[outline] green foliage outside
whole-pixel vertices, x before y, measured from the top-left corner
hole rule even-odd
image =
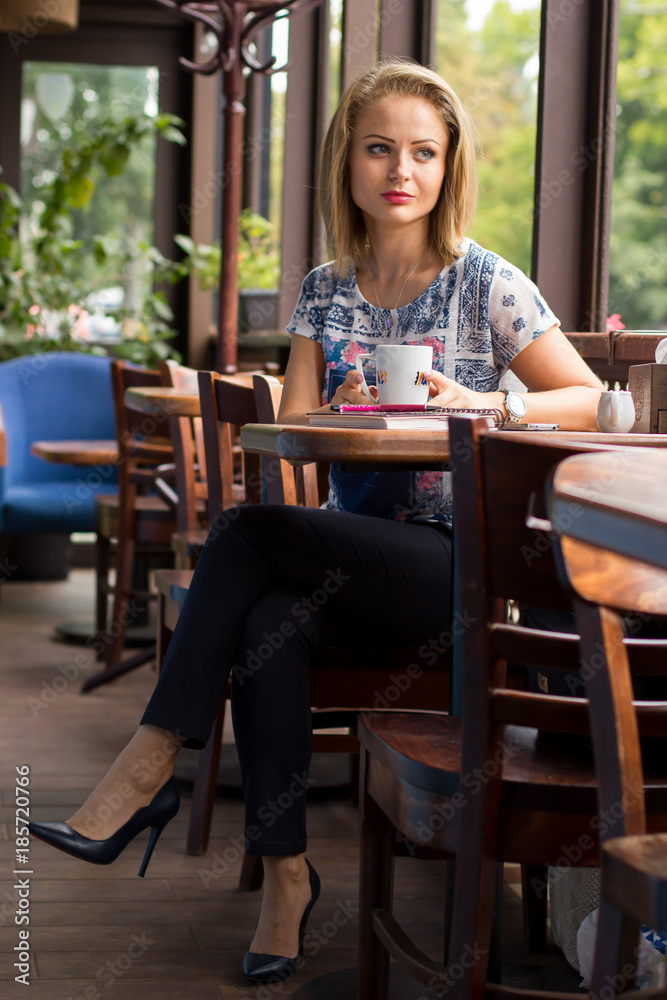
[[[436,69],[455,90],[471,114],[479,134],[479,156],[478,165],[479,193],[477,217],[470,235],[485,247],[501,255],[526,272],[530,272],[532,236],[532,212],[536,134],[537,56],[539,49],[540,11],[538,2],[534,10],[513,11],[507,0],[497,0],[479,29],[469,26],[467,0],[439,0],[436,42]]]
[[[238,286],[244,289],[276,289],[280,282],[280,255],[278,233],[273,223],[249,209],[241,211],[239,222],[238,260]],[[198,276],[200,287],[204,292],[217,289],[220,277],[221,261],[220,244],[196,244],[190,237],[178,234],[174,240],[186,255],[185,264]]]
[[[507,0],[497,0],[480,27],[472,29],[467,21],[474,0],[438,0],[437,69],[449,81],[470,110],[479,132],[480,156],[478,166],[480,188],[477,218],[470,236],[530,273],[533,214],[537,83],[540,7],[536,2],[533,10],[514,11]],[[650,0],[621,0],[618,76],[618,114],[616,126],[608,314],[618,313],[627,329],[667,329],[667,73],[664,66],[667,47],[667,18],[665,10]]]
[[[220,269],[220,246],[195,246],[187,236],[175,237],[185,256],[179,262],[168,259],[153,245],[156,147],[158,137],[184,144],[180,120],[157,112],[157,72],[154,68],[29,62],[24,65],[23,94],[32,111],[22,148],[22,196],[0,181],[0,361],[28,353],[58,350],[108,352],[99,325],[111,332],[109,347],[115,355],[151,366],[164,357],[179,357],[172,348],[173,316],[166,293],[168,286],[195,272],[204,288],[217,287]],[[280,271],[278,243],[273,226],[260,216],[245,212],[241,218],[239,246],[239,280],[241,287],[277,287]],[[64,85],[69,99],[58,109],[51,92]]]
[[[627,329],[667,329],[667,72],[664,65],[667,48],[667,10],[645,0],[621,0],[621,12],[617,94],[618,112],[615,145],[615,168],[612,202],[612,230],[611,234],[609,312],[619,313]]]
[[[147,365],[174,354],[168,343],[174,332],[170,326],[173,316],[161,284],[177,282],[189,272],[187,266],[166,259],[153,245],[126,232],[94,234],[87,238],[73,238],[73,227],[77,212],[84,212],[95,203],[99,174],[113,179],[123,173],[133,148],[151,133],[172,141],[186,142],[178,126],[183,124],[173,116],[160,114],[154,117],[126,118],[119,122],[105,122],[78,148],[65,147],[56,170],[41,188],[36,215],[21,217],[23,205],[19,196],[10,186],[0,182],[0,361],[23,354],[54,350],[96,350],[77,332],[83,317],[88,315],[92,295],[101,290],[125,285],[131,276],[139,279],[145,289],[135,302],[114,310],[114,316],[124,324],[124,339],[113,348],[115,354]]]

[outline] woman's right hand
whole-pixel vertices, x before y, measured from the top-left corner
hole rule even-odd
[[[337,389],[333,397],[330,402],[336,405],[344,404],[361,405],[369,405],[370,401],[361,388],[363,378],[356,368],[350,368],[347,373],[345,380]],[[374,386],[369,386],[372,395],[377,399],[377,391]]]

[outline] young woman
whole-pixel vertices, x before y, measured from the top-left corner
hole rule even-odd
[[[332,468],[328,510],[249,505],[219,524],[203,551],[158,683],[136,734],[80,810],[65,824],[31,824],[32,834],[76,856],[106,864],[140,831],[152,827],[145,865],[158,833],[179,807],[172,775],[174,758],[180,746],[203,747],[208,737],[222,692],[233,669],[232,706],[245,792],[247,850],[264,858],[265,886],[260,919],[242,969],[254,981],[291,974],[301,949],[307,918],[319,892],[319,878],[305,859],[305,785],[311,746],[307,667],[312,651],[327,641],[343,646],[418,645],[444,630],[450,617],[450,489],[446,474],[381,472],[360,476]],[[379,343],[432,345],[434,370],[428,374],[432,399],[447,407],[498,407],[512,420],[558,422],[563,429],[594,429],[600,383],[569,344],[535,286],[513,266],[464,236],[474,210],[476,184],[473,126],[459,99],[438,75],[416,64],[390,61],[360,76],[343,97],[326,134],[321,165],[321,205],[336,259],[307,275],[289,330],[293,336],[279,420],[300,423],[307,411],[332,404],[365,402],[353,361],[358,351],[373,352]],[[530,391],[506,394],[497,385],[509,368]],[[307,596],[320,588],[328,595],[324,605],[308,605]],[[278,632],[287,638],[267,654],[266,636]],[[283,792],[292,802],[281,813],[269,807]]]

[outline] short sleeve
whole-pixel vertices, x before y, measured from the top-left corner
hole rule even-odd
[[[322,344],[324,327],[335,289],[335,281],[330,263],[312,270],[303,281],[299,297],[290,321],[286,327],[287,332],[293,335],[303,336]]]
[[[518,269],[499,258],[489,296],[489,315],[492,337],[494,358],[505,370],[514,358],[529,344],[555,325],[561,324],[532,281]]]

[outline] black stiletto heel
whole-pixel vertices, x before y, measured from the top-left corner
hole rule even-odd
[[[65,822],[47,823],[29,823],[28,828],[32,836],[76,858],[95,864],[105,865],[114,862],[135,836],[150,827],[150,836],[138,874],[144,876],[158,839],[167,823],[177,814],[180,804],[180,798],[175,779],[171,777],[157,793],[148,805],[139,809],[115,834],[104,840],[92,840],[75,831]]]
[[[152,826],[149,838],[141,865],[138,874],[139,877],[144,877],[147,868],[160,835],[166,823],[159,827]]]
[[[246,952],[242,964],[242,970],[247,979],[259,983],[274,981],[279,978],[285,981],[291,977],[296,970],[298,960],[302,957],[306,927],[311,911],[320,895],[321,885],[317,872],[307,859],[305,859],[310,874],[311,898],[302,917],[299,929],[299,949],[296,958],[257,953]]]

